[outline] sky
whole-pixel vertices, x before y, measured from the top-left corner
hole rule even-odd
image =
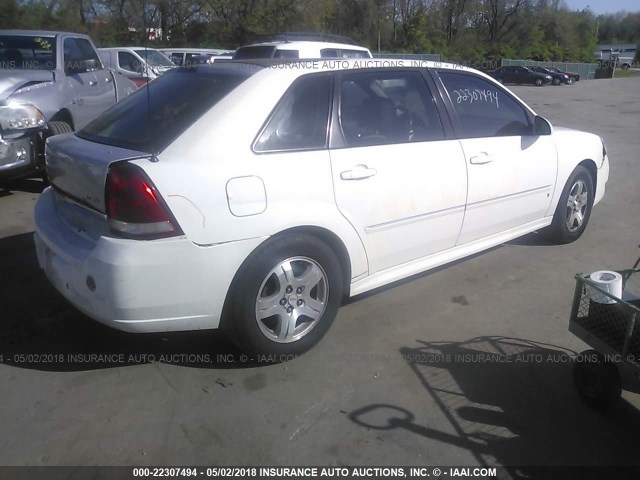
[[[591,11],[596,14],[615,13],[623,10],[629,12],[636,12],[640,11],[640,0],[565,0],[568,7],[572,10],[581,10],[589,6]]]

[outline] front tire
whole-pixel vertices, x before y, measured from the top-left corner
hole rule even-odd
[[[569,85],[573,85],[575,82],[575,81],[574,77],[569,77],[567,82]]]
[[[72,126],[65,122],[61,121],[52,121],[48,123],[48,132],[47,137],[49,137],[61,134],[73,132]]]
[[[594,201],[594,191],[593,180],[589,171],[584,166],[577,166],[572,173],[564,187],[555,212],[552,223],[548,228],[547,235],[549,239],[559,244],[571,243],[580,237],[586,228]]]
[[[223,326],[233,341],[244,351],[251,353],[271,355],[278,361],[303,353],[319,342],[331,325],[341,304],[343,293],[342,268],[333,250],[318,238],[307,234],[295,234],[273,239],[250,257],[241,268],[232,288],[229,311],[225,315]]]
[[[561,80],[557,78],[555,78],[552,83],[553,83],[554,86],[558,86],[561,85]]]

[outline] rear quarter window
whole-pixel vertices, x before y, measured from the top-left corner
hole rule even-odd
[[[244,81],[249,76],[245,73],[216,70],[210,67],[202,69],[176,69],[165,74],[129,96],[104,113],[79,132],[78,136],[95,142],[152,153],[158,153],[163,150],[206,112]]]

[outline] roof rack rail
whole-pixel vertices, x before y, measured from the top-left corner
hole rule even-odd
[[[256,35],[256,40],[265,42],[270,41],[321,41],[339,43],[354,45],[359,45],[354,40],[348,37],[324,33],[291,32],[279,32],[281,33],[267,34],[260,34]]]

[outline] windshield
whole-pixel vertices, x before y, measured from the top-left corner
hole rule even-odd
[[[149,66],[154,67],[175,67],[175,64],[167,57],[163,54],[155,50],[149,49],[142,49],[134,51],[147,62]]]
[[[54,37],[36,36],[26,36],[18,35],[12,36],[0,35],[0,68],[5,69],[52,70],[56,68],[56,43]]]
[[[213,67],[202,67],[198,69],[175,68],[129,96],[104,113],[77,134],[82,138],[100,143],[152,153],[160,153],[206,112],[247,78],[247,72],[222,71]]]

